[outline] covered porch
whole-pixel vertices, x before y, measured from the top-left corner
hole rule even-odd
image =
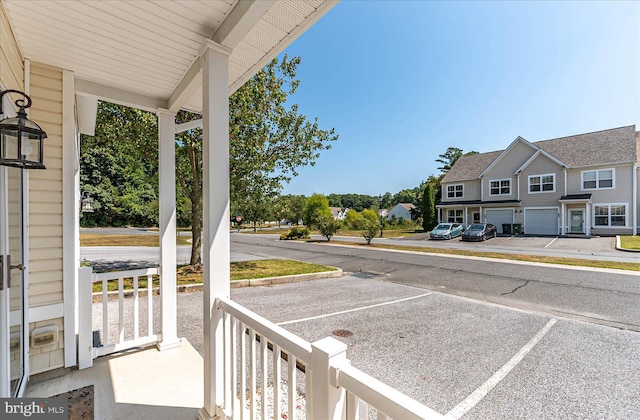
[[[26,295],[22,314],[24,359],[22,368],[28,379],[34,354],[30,354],[29,331],[36,322],[60,321],[56,358],[40,351],[38,374],[62,368],[70,369],[62,378],[27,385],[17,395],[47,397],[88,385],[94,385],[97,418],[266,418],[266,391],[270,380],[274,401],[285,400],[290,414],[295,410],[297,389],[304,390],[307,419],[359,418],[361,412],[375,410],[380,418],[438,418],[438,414],[350,366],[344,344],[329,338],[310,344],[229,300],[229,96],[337,4],[330,0],[254,0],[184,1],[152,3],[87,1],[83,2],[2,0],[2,27],[12,42],[1,44],[5,56],[11,56],[12,78],[0,69],[2,89],[8,89],[13,81],[29,93],[34,72],[42,86],[38,99],[41,110],[33,113],[33,120],[52,120],[47,129],[59,141],[44,150],[48,172],[39,175],[55,192],[51,236],[39,240],[53,248],[50,259],[60,268],[60,280],[43,268],[38,277],[31,276],[32,286],[42,282],[40,301]],[[98,100],[107,101],[157,113],[158,119],[160,266],[155,273],[119,273],[117,325],[103,315],[103,335],[116,325],[120,335],[112,350],[119,353],[104,357],[83,332],[93,333],[90,313],[91,283],[104,280],[79,268],[79,134],[93,135]],[[175,134],[198,126],[203,128],[203,166],[204,358],[176,335],[176,268]],[[144,338],[135,329],[132,340],[125,340],[123,275],[159,276],[158,304],[152,307],[152,290],[147,290],[149,317],[157,307],[158,330],[150,322]],[[180,109],[202,114],[202,120],[176,126],[175,116]],[[137,329],[142,287],[135,283],[132,318]],[[43,204],[26,198],[27,213]],[[24,262],[27,274],[37,267],[28,257]],[[287,383],[288,395],[280,395],[280,383]],[[28,291],[30,278],[26,275],[21,284]],[[280,418],[279,408],[273,408],[272,418]],[[32,248],[27,230],[26,253]],[[156,347],[136,349],[151,343]],[[25,171],[27,189],[30,181]]]

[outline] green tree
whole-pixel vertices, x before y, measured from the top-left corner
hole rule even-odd
[[[303,214],[306,203],[306,197],[303,195],[289,195],[284,197],[286,204],[287,213],[284,217],[292,223],[299,224],[299,221],[303,219]]]
[[[437,210],[435,206],[436,202],[435,191],[435,187],[433,183],[427,183],[423,196],[423,208],[422,227],[425,232],[432,230],[437,224]]]
[[[441,172],[445,174],[452,168],[455,163],[461,156],[465,156],[478,154],[478,152],[472,151],[465,153],[464,154],[463,150],[456,147],[449,147],[444,153],[439,155],[439,159],[436,159],[436,162],[441,163],[443,166],[436,168],[441,170]]]
[[[106,102],[100,102],[97,115],[95,136],[82,135],[80,158],[80,186],[81,190],[90,192],[95,202],[95,212],[82,214],[81,226],[120,226],[124,225],[153,226],[158,224],[157,129],[157,117],[151,113]]]
[[[377,232],[380,227],[380,223],[378,217],[377,211],[370,209],[366,209],[361,212],[363,221],[361,227],[362,231],[362,235],[366,241],[368,246],[371,242],[374,237],[375,238]]]
[[[344,220],[344,224],[350,229],[355,230],[360,230],[362,225],[363,218],[361,214],[354,210],[351,210],[346,213]]]
[[[330,238],[337,233],[341,226],[341,222],[335,219],[330,215],[321,215],[318,220],[318,228],[322,236],[326,238],[328,242],[332,239]]]
[[[319,193],[315,193],[307,198],[305,207],[303,213],[303,220],[306,226],[310,228],[317,227],[320,219],[324,216],[333,217],[329,208],[327,197]]]

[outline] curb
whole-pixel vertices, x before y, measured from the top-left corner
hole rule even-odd
[[[239,288],[255,286],[268,286],[280,284],[294,283],[321,279],[334,278],[338,278],[343,276],[343,269],[337,268],[336,270],[324,272],[283,276],[256,279],[252,279],[231,281],[230,288]],[[195,292],[203,290],[203,284],[193,284],[191,285],[178,285],[176,288],[178,292]],[[119,291],[109,291],[107,294],[109,300],[118,298]],[[102,292],[92,293],[93,298],[93,302],[101,302]],[[143,297],[147,295],[147,289],[139,289],[139,296]],[[133,295],[133,290],[125,290],[123,294],[128,297]],[[153,293],[158,295],[160,289],[153,287]]]
[[[620,251],[636,253],[640,253],[640,250],[633,249],[629,249],[621,247],[620,242],[620,236],[618,235],[616,235],[616,243],[615,248]]]

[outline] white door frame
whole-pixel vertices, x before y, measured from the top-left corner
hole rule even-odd
[[[569,222],[568,220],[569,233],[580,233],[585,234],[585,221],[586,223],[585,214],[585,209],[569,209]],[[580,232],[574,231],[572,229],[572,213],[574,212],[578,212],[581,214],[582,220],[582,229]]]

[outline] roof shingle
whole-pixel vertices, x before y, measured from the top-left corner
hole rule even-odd
[[[571,167],[583,167],[634,162],[640,158],[640,134],[636,132],[634,125],[577,135],[535,142],[533,144]],[[441,182],[455,182],[478,179],[481,173],[498,158],[503,151],[494,151],[476,155],[464,156],[459,158]]]

